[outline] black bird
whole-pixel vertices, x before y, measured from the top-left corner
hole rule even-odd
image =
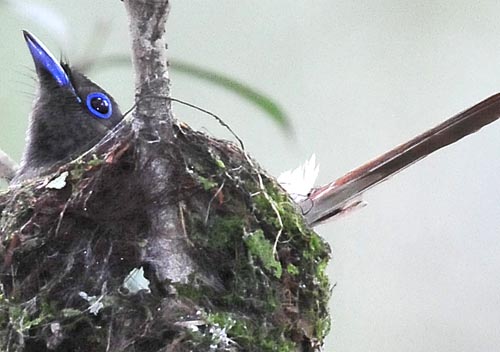
[[[37,94],[30,117],[30,122],[27,134],[27,144],[22,159],[21,165],[14,178],[14,182],[41,175],[55,165],[72,159],[89,149],[94,145],[123,118],[123,116],[113,98],[105,91],[85,76],[62,62],[58,62],[54,57],[38,39],[27,31],[23,31],[24,37],[33,58],[39,83]]]
[[[24,153],[22,162],[13,182],[42,174],[56,164],[67,161],[89,149],[120,121],[123,117],[112,97],[82,74],[70,69],[68,65],[58,62],[38,39],[24,30],[25,38],[34,60],[39,82],[39,88],[31,116],[27,139],[28,144]],[[360,205],[359,196],[365,191],[437,150],[455,142],[500,118],[500,93],[497,93],[418,136],[352,171],[340,178],[324,186],[312,189],[296,199],[304,214],[307,222],[312,226]],[[5,162],[0,153],[0,177],[9,178],[9,162]],[[3,172],[1,167],[7,168]]]

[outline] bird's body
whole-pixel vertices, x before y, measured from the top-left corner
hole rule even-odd
[[[72,69],[67,65],[57,62],[41,42],[28,32],[23,32],[34,61],[39,84],[37,94],[30,117],[30,122],[27,134],[27,145],[23,154],[21,165],[13,181],[16,182],[43,174],[53,166],[60,163],[68,161],[92,147],[121,120],[123,116],[113,98],[101,88],[82,74]]]

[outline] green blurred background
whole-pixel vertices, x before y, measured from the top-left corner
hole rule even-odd
[[[319,184],[324,183],[500,90],[500,1],[307,1],[303,0],[245,1],[173,1],[168,28],[169,56],[230,75],[272,96],[290,114],[295,134],[289,135],[257,108],[222,89],[181,74],[172,73],[173,95],[219,114],[243,138],[247,149],[273,175],[296,166],[315,153],[321,165]],[[329,271],[332,283],[336,283],[331,302],[333,326],[324,351],[491,351],[500,350],[500,187],[497,177],[500,173],[500,122],[430,157],[366,194],[369,207],[316,229],[332,244],[333,256]],[[121,1],[4,1],[0,1],[1,36],[0,147],[18,160],[21,155],[35,84],[31,60],[20,31],[29,28],[53,50],[76,64],[97,54],[128,54],[127,18]],[[89,71],[89,76],[112,93],[125,111],[133,104],[133,78],[130,66]],[[214,120],[201,113],[175,104],[176,117],[222,138],[231,138]]]

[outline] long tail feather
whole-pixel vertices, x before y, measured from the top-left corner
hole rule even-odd
[[[308,223],[313,226],[340,213],[365,191],[439,149],[451,144],[489,124],[500,118],[500,92],[465,110],[422,134],[355,169],[333,182],[313,190],[308,197],[300,203]]]

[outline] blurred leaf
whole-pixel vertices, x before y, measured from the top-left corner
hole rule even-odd
[[[177,60],[169,60],[171,70],[189,75],[196,78],[202,79],[216,85],[226,89],[236,94],[258,107],[288,132],[291,132],[291,124],[289,118],[281,108],[271,98],[241,82],[222,74],[194,65]],[[74,66],[83,72],[87,72],[91,69],[103,69],[107,67],[115,67],[118,65],[131,65],[130,57],[126,55],[111,55],[98,58],[92,58],[81,60]]]
[[[282,127],[290,131],[291,125],[289,119],[283,110],[279,107],[277,103],[273,102],[271,98],[243,83],[227,76],[201,67],[176,60],[170,60],[170,66],[172,70],[186,74],[204,80],[233,92],[256,106],[265,112],[276,122]]]

